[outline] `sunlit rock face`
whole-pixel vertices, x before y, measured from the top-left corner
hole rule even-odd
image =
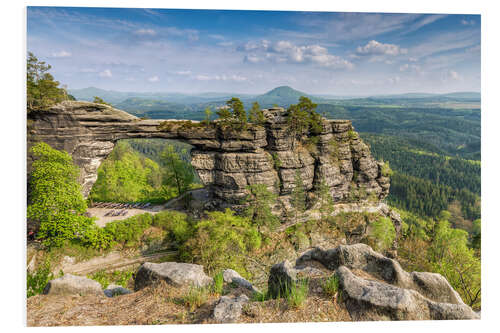
[[[350,120],[323,120],[323,131],[318,135],[294,140],[288,127],[286,111],[282,107],[263,110],[267,120],[263,126],[250,125],[244,130],[227,130],[217,122],[207,125],[196,122],[176,120],[142,120],[123,111],[104,105],[85,102],[66,101],[43,111],[28,114],[28,149],[41,140],[56,149],[68,151],[72,156],[74,161],[80,168],[80,181],[84,197],[88,195],[97,178],[97,170],[100,164],[110,153],[118,140],[132,138],[156,138],[175,139],[192,144],[192,164],[201,180],[221,206],[237,206],[248,193],[247,186],[254,184],[264,184],[278,195],[280,210],[287,210],[289,198],[296,185],[296,173],[300,174],[311,203],[318,185],[323,181],[330,187],[330,192],[336,203],[350,203],[368,201],[376,203],[389,194],[389,178],[382,175],[382,165],[371,156],[369,148],[354,131]],[[33,158],[28,155],[28,172]]]

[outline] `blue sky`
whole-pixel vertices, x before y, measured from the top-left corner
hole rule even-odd
[[[286,85],[313,94],[352,95],[426,92],[480,91],[480,73],[481,19],[479,15],[443,15],[360,13],[192,10],[47,7],[27,7],[27,49],[53,66],[51,71],[57,80],[71,88],[96,87],[121,91],[161,91],[191,93],[212,92],[262,93],[277,86]]]

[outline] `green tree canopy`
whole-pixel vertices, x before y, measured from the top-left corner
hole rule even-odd
[[[48,72],[51,68],[51,65],[47,64],[43,61],[39,61],[37,57],[32,52],[28,52],[27,63],[27,108],[28,112],[45,108],[58,103],[69,98],[65,89],[59,87],[59,82],[54,80],[54,77]]]
[[[277,195],[272,192],[263,184],[254,184],[247,187],[250,193],[247,198],[248,206],[245,213],[258,228],[266,227],[272,232],[279,224],[279,219],[272,212],[272,207],[276,201]]]

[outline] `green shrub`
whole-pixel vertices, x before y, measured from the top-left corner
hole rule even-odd
[[[376,250],[385,250],[391,246],[396,236],[395,228],[390,218],[382,217],[370,225],[371,228],[370,235],[374,240],[374,246]]]
[[[322,286],[323,291],[328,295],[330,296],[334,296],[338,291],[339,285],[339,280],[337,275],[334,274],[329,277],[323,281]]]
[[[192,236],[194,231],[192,226],[188,219],[186,214],[175,211],[166,210],[158,213],[153,217],[152,225],[160,228],[167,232],[168,236],[171,241],[175,241],[179,244],[182,244],[186,241]]]
[[[287,303],[290,308],[300,308],[304,302],[307,298],[309,289],[309,283],[307,279],[303,279],[305,280],[300,280],[294,283],[289,284],[286,285],[285,296]]]
[[[54,279],[54,275],[51,272],[50,262],[47,259],[38,269],[33,272],[27,272],[27,296],[28,298],[35,295],[42,293],[45,287],[50,280]]]
[[[228,209],[224,212],[209,212],[207,219],[199,221],[195,228],[194,236],[187,241],[181,248],[181,258],[187,261],[196,262],[202,265],[211,273],[227,268],[231,268],[245,275],[245,257],[249,251],[260,247],[261,243],[261,237],[257,230],[253,227],[248,219],[243,217],[235,216],[232,210]]]
[[[109,223],[103,228],[106,233],[115,241],[125,245],[131,245],[138,242],[144,231],[145,230],[152,225],[153,218],[151,214],[146,213],[144,214],[138,215],[128,218],[124,220],[114,221]]]
[[[382,159],[382,163],[383,163],[381,167],[381,175],[385,177],[389,177],[393,175],[393,173],[392,169],[391,169],[388,161],[384,162]]]
[[[278,153],[272,153],[272,154],[274,169],[278,170],[282,165],[282,163],[277,154]]]
[[[129,270],[122,271],[118,270],[111,272],[107,272],[102,270],[91,274],[87,275],[87,277],[100,283],[103,289],[107,288],[111,284],[115,284],[127,288],[129,281],[132,277],[134,272],[135,271]]]
[[[222,294],[224,280],[222,272],[218,272],[214,277],[213,290],[213,292],[218,294]]]
[[[188,291],[186,295],[182,298],[182,303],[190,309],[190,311],[193,311],[200,306],[206,302],[208,297],[208,292],[207,288],[203,287],[197,287],[191,286]]]

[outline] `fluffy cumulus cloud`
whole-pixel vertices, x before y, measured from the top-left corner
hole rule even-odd
[[[311,63],[321,66],[339,69],[349,69],[353,68],[353,64],[339,56],[330,54],[326,48],[316,44],[312,45],[297,45],[289,41],[283,41],[271,42],[267,40],[263,40],[259,42],[251,41],[239,47],[238,50],[242,51],[246,53],[244,60],[251,63],[257,63],[267,61],[279,63]]]
[[[371,40],[365,46],[360,46],[356,49],[356,53],[361,56],[385,55],[396,56],[402,54],[406,54],[408,49],[401,48],[397,45],[393,44],[387,44],[381,43],[375,40]]]
[[[59,52],[55,52],[50,55],[54,58],[61,58],[70,57],[72,55],[71,53],[64,50],[63,50]]]
[[[158,82],[159,81],[159,77],[157,76],[153,76],[149,78],[148,77],[148,81],[154,83],[154,82]]]
[[[108,78],[112,77],[112,73],[111,70],[107,69],[106,69],[98,74],[100,75],[98,76]]]

